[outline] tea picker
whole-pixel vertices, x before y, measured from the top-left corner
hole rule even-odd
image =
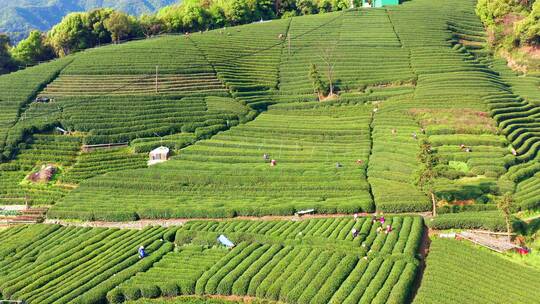
[[[147,256],[146,252],[145,251],[144,246],[141,245],[138,250],[139,258],[141,259]]]

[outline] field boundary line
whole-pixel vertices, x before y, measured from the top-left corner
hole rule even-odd
[[[278,220],[287,221],[300,221],[321,218],[341,218],[348,217],[353,218],[353,214],[312,214],[299,217],[294,215],[282,216],[264,216],[260,217],[250,216],[243,216],[227,218],[183,218],[161,219],[143,219],[136,221],[119,222],[101,221],[81,221],[57,219],[46,219],[44,223],[47,224],[56,224],[64,226],[89,227],[119,228],[124,229],[142,229],[148,226],[160,226],[165,227],[180,226],[190,221],[219,221],[240,220],[263,221],[274,221]],[[427,217],[431,216],[431,212],[418,212],[416,213],[385,213],[386,216],[416,216]],[[373,213],[360,213],[359,216],[368,216],[379,215],[375,212]]]

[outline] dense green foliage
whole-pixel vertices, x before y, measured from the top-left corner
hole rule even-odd
[[[143,14],[148,14],[157,12],[162,7],[179,2],[175,0],[103,0],[96,1],[87,0],[0,0],[0,6],[2,10],[0,13],[0,32],[8,33],[15,41],[19,41],[27,36],[32,30],[47,31],[56,24],[61,21],[63,17],[72,12],[76,12],[87,11],[101,7],[106,8],[112,8],[136,16]]]
[[[535,54],[527,51],[527,47],[537,48],[540,44],[540,1],[532,0],[523,1],[513,0],[479,0],[476,9],[477,13],[485,25],[490,35],[489,44],[503,56],[511,58],[514,62],[515,67],[522,72],[527,72],[528,70],[537,71],[540,69],[540,64]]]
[[[3,245],[0,249],[0,291],[5,298],[24,300],[29,303],[101,303],[106,299],[111,303],[162,296],[193,295],[246,295],[269,300],[279,300],[289,303],[355,303],[359,301],[403,303],[410,293],[418,264],[415,256],[423,232],[422,219],[418,217],[391,217],[385,224],[393,225],[393,231],[388,233],[377,231],[381,224],[368,218],[341,218],[300,221],[266,221],[188,222],[186,227],[157,228],[151,227],[141,230],[63,227],[55,225],[20,226],[1,231],[0,236]],[[225,232],[237,246],[230,250],[218,245],[217,236]],[[148,255],[141,260],[137,255],[137,248],[144,244]],[[353,240],[350,230],[353,226],[360,231],[359,237]]]
[[[516,25],[516,34],[520,42],[520,43],[538,46],[540,43],[540,2],[534,1],[532,8],[528,16]]]
[[[132,153],[127,149],[114,149],[110,150],[99,150],[81,154],[77,159],[77,160],[65,173],[61,178],[62,183],[71,183],[75,184],[92,177],[104,174],[108,172],[118,171],[130,169],[142,168],[146,167],[146,155]]]
[[[120,12],[116,12],[111,9],[99,9],[86,13],[72,13],[64,17],[61,22],[53,27],[47,35],[50,43],[54,48],[58,55],[63,56],[75,51],[86,49],[104,43],[108,43],[129,37],[136,37],[135,28],[135,19]]]
[[[21,109],[29,104],[43,87],[53,80],[58,74],[71,60],[69,57],[49,64],[35,67],[0,77],[0,105],[3,109],[0,113],[0,161],[11,157],[16,144],[20,141],[22,136],[28,129],[21,125],[21,129],[14,126],[20,121]],[[37,123],[31,128],[35,130],[43,126]]]
[[[539,205],[536,191],[529,191],[539,170],[536,112],[537,80],[533,77],[517,78],[498,61],[492,61],[482,44],[487,40],[480,21],[472,12],[474,4],[464,1],[454,5],[417,2],[381,9],[362,9],[277,20],[180,36],[170,36],[88,50],[68,57],[69,63],[39,95],[55,99],[49,104],[31,103],[33,96],[21,101],[7,132],[5,155],[11,158],[31,132],[49,131],[55,125],[76,133],[84,144],[129,142],[130,148],[107,153],[82,153],[68,165],[52,188],[68,189],[62,183],[81,184],[62,199],[63,194],[44,201],[59,204],[51,210],[50,216],[118,220],[143,218],[285,214],[312,208],[321,213],[372,211],[397,212],[432,210],[430,200],[415,184],[415,172],[426,160],[417,157],[425,140],[438,161],[434,166],[433,190],[440,213],[458,213],[495,211],[496,195],[517,190],[516,203],[522,210]],[[161,145],[172,148],[175,156],[169,163],[145,170],[143,154]],[[19,183],[28,172],[14,161],[4,166],[14,172],[8,179],[13,202],[23,201],[26,190]],[[337,98],[320,102],[308,76],[314,65],[322,82],[332,83]],[[88,36],[93,40],[108,31],[104,21],[112,11],[104,10],[83,18],[97,30]],[[498,228],[497,224],[485,224],[494,218],[487,212],[485,220],[473,221],[472,226]],[[444,216],[454,218],[473,218],[465,214]],[[274,158],[278,166],[268,164]]]
[[[67,201],[56,206],[49,216],[117,220],[129,218],[192,217],[225,217],[237,215],[289,214],[302,209],[314,208],[320,213],[337,213],[374,210],[365,176],[365,166],[354,163],[357,158],[367,159],[369,140],[367,126],[370,115],[362,106],[351,106],[305,110],[273,110],[263,114],[253,122],[239,126],[182,150],[176,158],[167,163],[148,169],[121,172],[83,182],[80,188],[75,190]],[[275,167],[270,166],[271,158],[278,162]],[[118,210],[116,203],[123,205],[122,210]],[[139,189],[135,193],[130,185]],[[263,158],[264,154],[270,155],[268,159]],[[302,140],[307,134],[311,138]],[[178,201],[179,192],[183,200]],[[336,162],[343,166],[336,168]]]
[[[10,52],[11,44],[10,40],[8,36],[4,34],[0,34],[0,75],[3,74],[8,73],[17,69],[17,64],[15,60],[13,58]]]
[[[373,222],[371,218],[361,217],[357,220],[341,218],[313,219],[294,222],[290,221],[273,221],[261,223],[257,221],[241,220],[217,222],[201,221],[190,221],[184,227],[187,231],[182,234],[177,234],[177,242],[182,243],[179,239],[191,239],[200,231],[219,233],[225,233],[233,239],[239,241],[252,239],[273,241],[282,239],[292,243],[299,240],[309,242],[313,246],[318,246],[326,248],[343,249],[351,246],[361,247],[354,251],[362,256],[376,251],[408,254],[413,255],[418,248],[410,244],[415,244],[420,239],[423,222],[420,217],[387,217],[384,226],[377,222]],[[399,239],[386,239],[389,243],[382,247],[379,240],[375,239],[381,234],[376,233],[377,228],[389,225],[400,231]],[[354,227],[359,233],[357,237],[353,238],[351,231]]]
[[[35,30],[30,33],[28,37],[17,44],[17,46],[12,49],[12,56],[17,60],[25,64],[30,64],[34,65],[42,61],[46,61],[51,59],[55,57],[54,49],[50,46],[46,40],[46,38],[40,31]]]
[[[5,298],[22,299],[29,303],[96,303],[104,299],[106,293],[115,286],[138,272],[146,270],[164,255],[173,249],[172,243],[163,240],[166,230],[162,228],[149,228],[140,231],[96,228],[96,229],[65,227],[54,225],[36,225],[32,226],[21,226],[0,232],[2,241],[0,269],[0,291]],[[146,246],[149,256],[141,260],[137,255],[137,248],[142,245]]]
[[[403,99],[400,97],[388,103],[378,106],[371,125],[373,141],[372,154],[369,159],[368,175],[376,205],[378,209],[387,212],[406,212],[431,210],[431,204],[426,195],[413,185],[415,171],[420,165],[417,158],[420,148],[417,140],[411,134],[416,133],[420,136],[420,127],[413,118],[406,114],[401,106]]]
[[[490,252],[454,240],[434,239],[431,244],[430,253],[426,261],[427,267],[423,277],[422,283],[413,304],[431,303],[512,303],[536,301],[540,292],[538,277],[540,273],[534,269],[511,262]]]
[[[141,299],[133,301],[128,301],[125,303],[134,304],[233,304],[244,303],[243,301],[241,302],[223,300],[204,297],[186,296],[169,298],[151,299]],[[255,300],[249,303],[265,303],[267,302]]]
[[[299,221],[270,221],[266,222],[240,221],[210,222],[206,221],[188,222],[186,227],[177,231],[176,242],[180,246],[177,252],[168,254],[157,264],[146,272],[138,274],[108,294],[108,299],[133,299],[145,297],[172,296],[182,294],[208,294],[249,296],[292,303],[340,303],[344,300],[355,302],[374,299],[382,303],[387,300],[402,303],[407,296],[416,266],[413,256],[417,249],[422,231],[421,218],[395,217],[387,221],[396,229],[388,234],[376,230],[381,224],[372,222],[370,218],[360,218],[356,221],[342,218]],[[222,249],[207,249],[203,246],[213,244],[220,233],[225,233],[238,245],[228,253]],[[354,240],[350,232],[353,226],[361,232]],[[351,251],[351,245],[360,249]],[[376,270],[382,264],[382,269]]]
[[[4,204],[22,204],[27,202],[30,204],[50,204],[55,202],[70,189],[56,184],[58,179],[56,177],[51,181],[45,184],[39,184],[30,182],[26,177],[30,172],[34,172],[38,170],[44,165],[53,165],[57,167],[60,174],[75,162],[81,143],[81,138],[76,136],[71,137],[67,137],[59,135],[35,135],[24,143],[20,145],[21,149],[13,163],[0,165],[0,175],[2,178],[2,183],[0,186],[0,201]]]

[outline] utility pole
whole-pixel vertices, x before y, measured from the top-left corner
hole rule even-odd
[[[155,132],[154,133],[155,135],[160,138],[160,143],[162,146],[163,142],[163,137],[162,137],[158,134]]]
[[[158,91],[158,67],[156,64],[155,79],[155,92],[157,95]]]

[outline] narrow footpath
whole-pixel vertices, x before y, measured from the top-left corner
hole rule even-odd
[[[321,218],[353,217],[353,214],[308,214],[306,215],[298,216],[294,215],[282,216],[265,216],[261,217],[249,216],[242,216],[231,218],[186,218],[164,219],[144,219],[136,221],[120,222],[94,221],[61,220],[57,219],[46,219],[44,223],[47,224],[58,224],[64,226],[91,227],[116,228],[129,229],[142,229],[148,226],[158,226],[167,227],[183,225],[185,223],[189,221],[215,221],[238,220],[268,221],[277,220],[283,220],[298,221]],[[397,215],[395,216],[415,215],[425,217],[431,216],[431,212],[419,212],[417,213],[400,213],[396,214],[384,213],[388,216]],[[377,213],[358,213],[359,216],[365,216],[378,215]]]

